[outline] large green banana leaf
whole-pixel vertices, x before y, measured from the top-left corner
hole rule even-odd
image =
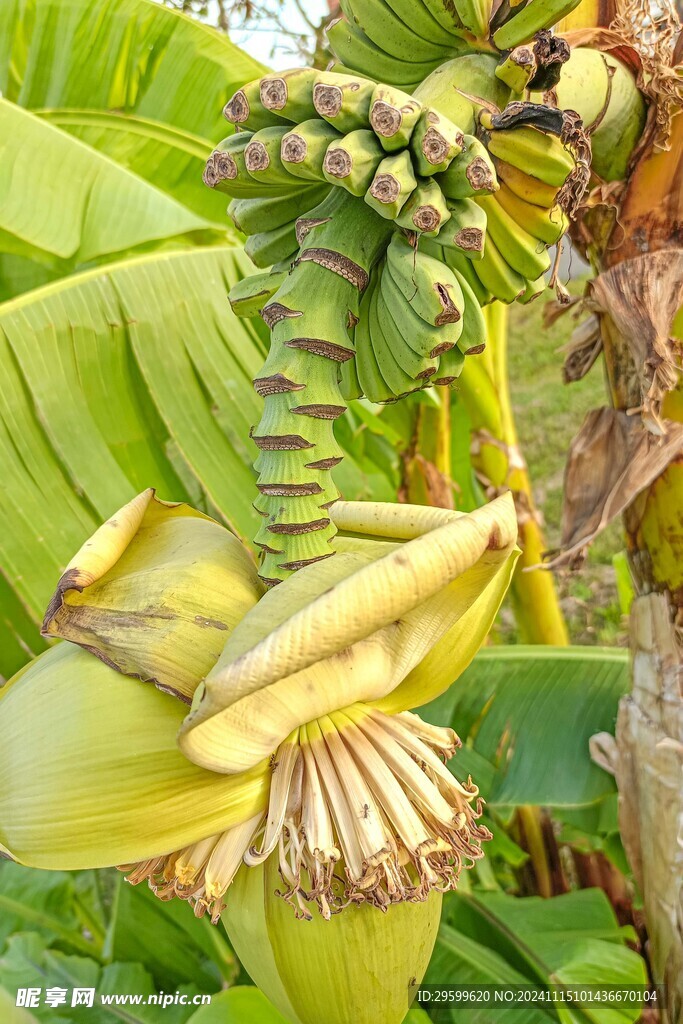
[[[195,212],[226,229],[225,199],[205,188],[201,181],[202,167],[212,146],[231,130],[220,111],[235,88],[263,73],[263,66],[233,44],[225,34],[148,0],[5,0],[0,5],[0,90],[6,99],[33,111],[76,136],[179,200]]]
[[[211,229],[210,223],[166,193],[82,142],[8,101],[0,98],[0,246],[4,250],[50,266],[61,276],[110,254],[128,252],[166,240],[178,239]]]
[[[592,761],[589,750],[590,736],[602,731],[613,731],[619,699],[628,689],[628,651],[619,648],[522,646],[485,648],[449,690],[419,712],[437,724],[451,724],[465,744],[451,764],[458,777],[472,773],[489,805],[502,809],[529,804],[556,807],[578,807],[593,804],[616,792],[613,778]]]
[[[644,961],[624,943],[636,939],[632,929],[620,928],[608,899],[600,889],[586,889],[544,900],[539,897],[519,898],[507,894],[478,892],[450,894],[446,899],[443,921],[424,984],[446,989],[450,984],[460,993],[482,986],[482,1003],[459,1008],[456,1001],[439,1006],[437,1019],[445,1024],[513,1024],[521,1020],[526,1024],[629,1024],[640,1016],[639,1005],[621,1006],[605,1002],[586,1005],[539,1004],[509,1009],[495,1002],[490,986],[581,986],[638,988],[647,984]]]

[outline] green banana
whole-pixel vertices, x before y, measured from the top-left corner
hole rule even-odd
[[[372,96],[369,115],[370,124],[385,151],[390,152],[405,148],[408,144],[413,130],[422,111],[421,104],[406,93],[393,87],[380,84],[375,89]]]
[[[352,74],[336,74],[328,72],[319,72],[313,91],[313,104],[318,115],[344,134],[360,128],[368,128],[370,107],[375,87],[375,83]]]
[[[486,322],[477,295],[465,277],[460,271],[453,269],[452,271],[457,280],[462,292],[464,305],[463,307],[462,330],[457,343],[459,350],[465,355],[479,354],[485,347],[487,339],[487,331]]]
[[[244,246],[244,251],[258,268],[267,268],[292,256],[298,248],[296,233],[295,220],[270,231],[260,232],[249,236]]]
[[[298,68],[296,69],[266,75],[260,80],[259,95],[262,107],[296,124],[316,116],[312,96],[313,87],[319,73],[314,68]]]
[[[505,261],[523,277],[534,280],[544,273],[550,266],[550,256],[544,243],[530,234],[512,217],[502,207],[492,195],[475,200],[486,213],[487,232],[500,252],[504,254]]]
[[[402,235],[395,233],[386,252],[386,269],[410,306],[421,318],[436,328],[450,322],[457,323],[463,314],[463,295],[453,272],[440,260],[412,247]]]
[[[484,306],[492,301],[495,296],[484,286],[475,272],[473,261],[465,257],[457,249],[441,248],[442,258],[448,267],[459,274],[459,280],[464,279],[475,295],[480,306]]]
[[[477,124],[478,111],[488,108],[503,109],[510,98],[510,89],[494,75],[499,58],[489,53],[468,53],[444,62],[419,84],[414,91],[415,98],[448,119],[465,133],[474,134]]]
[[[341,186],[355,196],[363,196],[367,191],[384,156],[384,152],[374,133],[368,129],[357,129],[336,142],[330,143],[323,162],[323,175],[329,183]]]
[[[432,72],[442,61],[438,59],[419,63],[411,63],[395,58],[377,47],[365,33],[347,21],[341,18],[329,25],[326,31],[330,47],[343,64],[357,73],[366,73],[368,77],[398,86],[409,91]]]
[[[223,115],[229,122],[252,131],[257,131],[271,126],[284,125],[288,123],[287,119],[264,107],[261,101],[260,90],[261,80],[257,79],[243,86],[232,96],[223,109]]]
[[[457,14],[464,27],[479,39],[487,39],[489,35],[489,24],[492,12],[492,0],[454,0],[454,6]]]
[[[228,298],[233,312],[237,316],[245,318],[252,318],[260,315],[262,309],[272,298],[283,282],[286,276],[285,272],[271,272],[251,275],[241,280],[231,288]]]
[[[395,154],[385,157],[378,166],[373,179],[365,195],[365,201],[374,210],[387,219],[395,220],[417,184],[409,154],[405,149]]]
[[[539,179],[502,160],[495,159],[494,163],[497,175],[500,181],[505,183],[511,192],[527,203],[546,208],[554,207],[559,188],[549,185]]]
[[[527,125],[513,128],[491,131],[487,149],[495,156],[528,174],[532,174],[547,184],[556,187],[562,186],[570,173],[574,170],[575,161],[558,136]]]
[[[426,358],[431,361],[439,357],[441,353],[457,345],[462,329],[462,317],[455,320],[451,319],[439,326],[435,326],[419,315],[391,273],[384,271],[381,284],[385,300],[400,331],[407,345],[422,359]],[[443,278],[443,271],[438,275]]]
[[[343,137],[338,131],[325,121],[315,118],[304,121],[282,137],[280,154],[282,163],[289,173],[299,178],[318,181],[324,180],[323,163],[329,145]]]
[[[410,138],[410,148],[416,173],[425,177],[445,171],[455,157],[461,153],[464,145],[464,137],[459,128],[430,108],[424,107]]]
[[[395,396],[385,381],[380,370],[373,348],[370,335],[370,310],[373,296],[378,283],[378,274],[376,270],[372,275],[369,283],[361,299],[359,311],[359,321],[355,328],[355,360],[357,377],[363,393],[368,400],[375,403],[383,403],[395,400]]]
[[[355,357],[340,364],[340,389],[344,401],[349,402],[363,397],[363,391],[358,376]]]
[[[395,222],[408,230],[432,236],[437,235],[444,224],[449,220],[451,215],[444,196],[433,178],[429,178],[420,181],[401,210]]]
[[[472,263],[474,272],[486,289],[490,291],[495,298],[507,303],[514,301],[526,289],[526,283],[522,275],[513,270],[494,243],[491,236],[487,233],[484,255],[482,259]]]
[[[432,383],[436,385],[448,386],[452,386],[460,375],[464,365],[465,357],[459,346],[455,346],[442,354],[440,358],[437,375],[433,378]]]
[[[377,295],[377,319],[392,356],[400,368],[412,383],[411,387],[423,387],[438,370],[439,357],[420,354],[410,345],[407,335],[410,330],[403,315],[405,303],[398,307],[391,302],[390,294],[386,292],[383,284],[384,278],[388,276],[385,264],[381,269],[380,284]],[[420,321],[419,326],[424,329],[430,330],[424,322]],[[391,384],[391,380],[387,377],[387,382]]]
[[[534,51],[531,46],[518,46],[503,57],[495,72],[496,76],[507,85],[515,93],[523,93],[528,87],[539,69]]]
[[[255,198],[247,198],[233,199],[228,207],[228,213],[238,230],[248,235],[262,231],[275,229],[291,221],[306,210],[322,201],[328,190],[327,185],[323,184],[299,190],[282,196],[272,197],[268,195]]]
[[[458,18],[453,5],[452,0],[422,0],[422,4],[429,12],[434,19],[450,34],[454,35],[457,40],[461,40],[466,34],[461,23]],[[465,45],[461,42],[455,45]]]
[[[446,15],[446,24],[434,17],[430,10],[431,5],[423,0],[387,0],[388,5],[397,17],[423,39],[440,45],[450,50],[463,45],[457,34],[455,22]]]
[[[513,48],[532,39],[537,32],[550,28],[576,8],[582,0],[528,0],[527,4],[520,10],[512,14],[493,34],[493,41],[499,49],[504,50]]]
[[[450,56],[449,48],[423,38],[416,34],[410,22],[406,23],[396,16],[384,0],[340,0],[340,8],[349,21],[356,24],[374,44],[398,60],[414,63],[435,60],[443,61]]]
[[[437,182],[446,196],[455,200],[493,192],[498,188],[494,165],[485,146],[474,136],[464,135],[464,147],[461,153],[455,157],[444,172],[435,176]]]
[[[299,180],[293,175],[283,163],[280,155],[282,139],[288,134],[288,129],[284,127],[272,127],[263,129],[254,134],[244,150],[244,159],[247,172],[254,180],[274,185],[285,184],[297,184],[301,187]]]
[[[384,304],[380,306],[381,286],[379,281],[373,293],[368,311],[369,319],[369,335],[377,364],[384,380],[394,396],[399,398],[418,390],[425,385],[423,380],[418,380],[402,368],[398,362],[385,333],[385,325],[388,312]],[[382,311],[382,319],[380,319],[380,307]]]
[[[487,222],[486,214],[474,199],[447,200],[451,216],[438,235],[436,241],[446,248],[456,249],[469,259],[474,260],[481,259],[484,251]]]
[[[526,202],[511,191],[504,183],[500,190],[495,195],[495,199],[508,215],[533,236],[549,245],[556,244],[569,228],[569,219],[564,211],[556,205],[548,209]]]
[[[527,280],[524,293],[518,297],[516,301],[521,304],[525,305],[533,301],[546,291],[549,287],[543,275],[535,280]]]
[[[260,197],[266,194],[270,197],[293,195],[299,186],[292,178],[287,184],[271,185],[256,182],[247,171],[243,152],[253,136],[251,132],[241,132],[230,136],[219,143],[210,156],[204,170],[203,181],[209,187],[234,197]]]

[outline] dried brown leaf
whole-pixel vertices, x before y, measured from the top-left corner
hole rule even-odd
[[[548,564],[552,567],[563,563],[576,564],[589,543],[648,486],[656,479],[683,448],[683,424],[663,420],[665,434],[657,437],[644,427],[639,417],[626,415],[625,411],[604,407],[588,413],[577,436],[573,439],[565,471],[561,550]]]

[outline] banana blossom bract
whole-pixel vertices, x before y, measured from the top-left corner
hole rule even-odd
[[[282,906],[291,916],[323,919],[353,903],[373,915],[395,903],[427,906],[422,959],[426,965],[438,917],[437,893],[454,886],[461,866],[481,856],[480,800],[471,779],[460,784],[443,765],[459,743],[453,731],[426,724],[409,710],[437,696],[463,671],[486,636],[510,580],[516,556],[516,518],[509,494],[468,515],[418,506],[337,502],[332,511],[338,531],[335,556],[304,568],[265,593],[252,557],[239,540],[214,520],[182,504],[163,503],[149,490],[136,497],[98,530],[66,568],[47,610],[43,632],[62,641],[29,664],[0,690],[0,851],[24,864],[53,870],[123,865],[134,883],[145,879],[163,899],[175,894],[218,921],[235,875],[242,894],[227,915],[238,921],[246,887],[284,883]],[[248,961],[253,934],[243,928],[238,940]],[[294,1021],[300,1019],[283,995],[279,1003]]]

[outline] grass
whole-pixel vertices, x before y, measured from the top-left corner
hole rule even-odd
[[[556,350],[568,341],[576,322],[568,313],[547,330],[542,324],[543,301],[526,305],[513,304],[510,317],[509,369],[512,398],[521,449],[528,464],[537,504],[543,516],[548,548],[558,547],[560,540],[564,465],[571,441],[589,410],[605,404],[607,400],[601,357],[583,380],[566,386],[562,379],[563,354]],[[585,644],[624,644],[626,640],[625,622],[620,610],[612,558],[623,549],[620,522],[615,522],[597,538],[589,550],[585,565],[576,572],[562,570],[555,574],[558,590],[573,642]],[[581,293],[584,283],[576,282],[571,289],[577,294]]]

